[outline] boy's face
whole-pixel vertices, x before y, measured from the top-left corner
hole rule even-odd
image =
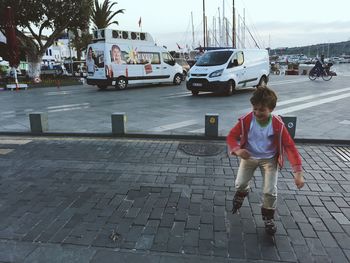
[[[271,109],[266,106],[259,104],[257,105],[253,105],[253,112],[255,117],[257,121],[262,122],[267,122],[271,113],[274,110],[272,109]]]
[[[114,61],[119,64],[121,61],[121,54],[119,50],[115,48],[114,47],[113,52]]]

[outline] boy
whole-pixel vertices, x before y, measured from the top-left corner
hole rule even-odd
[[[227,137],[227,143],[231,154],[241,157],[241,159],[235,183],[236,192],[233,201],[233,207],[232,212],[236,213],[241,206],[249,191],[249,183],[254,174],[254,171],[259,167],[263,177],[263,202],[261,210],[266,232],[272,235],[277,231],[274,221],[274,213],[276,208],[277,190],[278,166],[283,167],[283,156],[285,152],[293,170],[295,184],[299,189],[303,187],[304,182],[301,165],[301,158],[296,148],[293,140],[290,136],[280,117],[271,114],[276,105],[277,97],[274,91],[266,87],[257,87],[250,100],[253,108],[253,111],[240,118],[236,125],[232,128]]]

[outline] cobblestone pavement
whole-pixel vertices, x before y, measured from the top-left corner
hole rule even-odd
[[[287,166],[280,171],[277,223],[278,231],[274,239],[265,234],[260,212],[261,176],[257,171],[249,196],[238,215],[231,215],[234,176],[237,172],[238,162],[237,157],[227,157],[225,141],[211,141],[104,138],[58,138],[0,137],[0,262],[168,262],[350,262],[350,162],[345,159],[350,151],[349,145],[297,144],[303,158],[306,184],[302,190],[297,190],[293,183],[292,173]],[[344,160],[337,154],[344,151]]]

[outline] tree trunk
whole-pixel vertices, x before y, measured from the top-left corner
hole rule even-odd
[[[40,77],[41,69],[42,56],[33,57],[29,56],[28,57],[28,77],[32,79],[32,80],[36,82],[40,82],[41,81]]]
[[[80,49],[78,49],[80,50],[76,49],[77,53],[77,61],[81,61],[81,53],[82,53]]]

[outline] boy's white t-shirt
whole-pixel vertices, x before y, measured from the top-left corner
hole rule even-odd
[[[251,158],[256,159],[266,159],[273,158],[276,154],[276,147],[273,142],[274,138],[274,134],[272,124],[272,116],[271,116],[268,124],[263,127],[257,122],[255,117],[253,116],[248,134],[247,149],[251,154]]]

